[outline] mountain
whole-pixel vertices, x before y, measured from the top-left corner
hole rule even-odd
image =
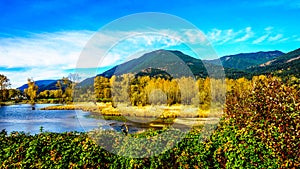
[[[172,78],[172,76],[168,73],[159,69],[152,68],[148,68],[146,69],[145,69],[135,75],[135,77],[149,76],[150,77],[159,78],[171,80]]]
[[[39,81],[35,81],[35,85],[39,86],[38,87],[38,92],[36,93],[39,93],[45,90],[57,90],[58,88],[56,86],[58,80],[37,80]],[[24,89],[28,88],[28,84],[26,84],[22,85],[23,86],[16,88],[18,89],[22,92],[24,92]],[[65,89],[67,86],[62,83],[64,82],[60,79],[62,86],[62,90],[66,90]]]
[[[158,76],[161,72],[165,78],[171,78],[169,77],[175,78],[185,76],[206,77],[208,76],[207,67],[210,70],[215,70],[210,72],[210,76],[218,76],[218,70],[223,69],[220,65],[216,65],[209,63],[205,63],[198,59],[194,58],[179,51],[167,50],[157,50],[145,54],[138,58],[136,58],[122,64],[116,66],[98,75],[99,76],[107,77],[109,78],[114,75],[120,75],[128,73],[132,73],[139,76],[141,75]],[[93,85],[93,77],[84,80],[78,85],[82,86]]]
[[[38,92],[40,92],[45,90],[49,90],[58,89],[55,86],[55,85],[57,82],[57,80],[37,80],[39,81],[35,81],[35,83],[39,88],[38,87]],[[22,85],[23,86],[16,88],[18,89],[22,92],[24,92],[24,89],[28,88],[28,84],[26,84]]]
[[[276,58],[272,60],[255,67],[248,70],[249,72],[253,72],[252,74],[256,75],[261,74],[273,74],[279,76],[284,77],[288,75],[293,75],[299,77],[300,77],[300,48],[295,50]]]
[[[138,58],[129,61],[114,67],[111,69],[100,74],[100,76],[109,77],[113,75],[119,75],[129,73],[135,74],[148,68],[152,68],[159,69],[163,71],[167,72],[173,77],[180,77],[186,75],[193,75],[203,77],[207,77],[207,72],[204,65],[201,60],[194,58],[183,53],[179,51],[163,50],[157,50],[152,52],[145,54]]]
[[[244,53],[233,55],[224,56],[220,58],[220,59],[222,63],[223,67],[228,68],[242,70],[250,69],[250,68],[258,66],[269,61],[271,61],[283,55],[284,55],[284,53],[280,51],[276,50],[276,51],[261,52],[251,53]],[[216,59],[214,60],[206,60],[206,62],[214,64],[218,64],[217,62],[218,60]]]
[[[92,86],[94,83],[94,78],[96,77],[89,77],[91,78],[87,78],[82,81],[78,84],[77,83],[77,87],[83,88],[84,87]]]
[[[266,74],[274,74],[278,76],[293,75],[300,77],[300,48],[286,54],[279,51],[260,52],[252,53],[243,53],[235,55],[231,55],[222,57],[218,60],[200,60],[187,55],[179,51],[165,50],[158,50],[145,54],[140,57],[116,66],[96,76],[103,76],[109,78],[114,75],[120,75],[128,73],[133,73],[136,77],[143,76],[158,77],[168,79],[184,76],[189,76],[193,75],[196,77],[207,77],[209,73],[210,77],[218,77],[217,73],[220,69],[224,70],[226,77],[236,79],[236,78],[245,77],[250,78],[255,75]],[[54,90],[58,88],[56,86],[57,80],[42,80],[34,82],[39,86],[39,92],[46,90]],[[85,87],[93,86],[94,81],[94,77],[90,77],[79,83],[78,86]],[[18,88],[22,91],[29,86],[26,84]],[[209,68],[210,72],[208,73],[206,68]],[[214,73],[213,70],[217,70]]]
[[[286,54],[281,56],[282,57],[278,57],[275,59],[262,65],[260,65],[261,67],[266,66],[282,65],[287,64],[291,62],[296,61],[300,59],[300,48],[298,49],[297,49]]]
[[[266,62],[273,60],[278,57],[284,54],[283,52],[279,51],[260,52],[252,53],[243,53],[235,55],[224,56],[219,59],[211,60],[202,60],[194,58],[185,54],[180,51],[172,50],[157,50],[145,54],[140,57],[116,66],[96,76],[101,76],[109,78],[114,75],[120,75],[130,73],[141,75],[146,75],[151,76],[154,72],[159,70],[162,73],[168,73],[167,77],[168,76],[175,77],[173,78],[184,76],[193,75],[196,77],[208,77],[207,67],[211,70],[217,70],[224,69],[225,74],[227,78],[251,77],[252,72],[247,71],[249,69],[258,66]],[[83,80],[79,85],[83,87],[86,86],[93,85],[94,77]],[[219,71],[212,72],[209,73],[211,77],[216,75]],[[152,71],[150,74],[144,72],[148,69]]]
[[[250,78],[255,75],[266,74],[274,74],[278,76],[293,75],[300,77],[300,48],[286,54],[280,51],[274,51],[250,53],[244,53],[233,55],[224,56],[219,59],[211,60],[202,60],[194,58],[185,54],[180,51],[172,50],[158,50],[147,53],[138,58],[136,58],[122,64],[116,66],[96,76],[101,76],[109,78],[115,75],[120,75],[128,73],[133,73],[136,77],[143,76],[158,77],[168,79],[184,76],[207,77],[209,73],[210,77],[217,77],[218,70],[224,70],[226,77],[236,79],[236,78],[245,77]],[[39,86],[39,92],[45,90],[54,90],[58,88],[56,86],[57,80],[42,80],[34,82]],[[93,86],[94,80],[94,76],[81,81],[78,86],[85,87]],[[22,91],[29,86],[26,84],[18,88]],[[211,70],[208,74],[207,70]],[[213,70],[217,70],[214,73]]]

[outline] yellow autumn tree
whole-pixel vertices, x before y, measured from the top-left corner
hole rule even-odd
[[[32,79],[28,78],[28,83],[27,81],[28,87],[28,88],[23,91],[25,92],[27,96],[29,96],[31,102],[34,103],[36,99],[37,95],[38,88],[37,84],[36,86],[34,80],[31,78]]]

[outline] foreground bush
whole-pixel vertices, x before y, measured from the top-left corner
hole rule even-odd
[[[99,146],[84,133],[43,133],[32,136],[21,133],[13,133],[9,135],[3,130],[0,134],[0,160],[1,168],[296,168],[300,168],[300,87],[297,79],[293,79],[284,84],[279,78],[261,76],[255,77],[250,81],[243,79],[237,80],[228,94],[224,111],[224,116],[221,120],[218,126],[211,136],[206,138],[203,137],[203,129],[194,129],[189,132],[181,142],[172,146],[160,155],[147,158],[127,158],[110,153]],[[121,152],[126,154],[128,149],[143,149],[146,151],[152,151],[151,147],[143,147],[137,143],[121,145],[117,133],[110,131],[99,132],[113,139],[107,143],[113,147],[119,147]],[[149,139],[153,136],[164,132],[164,130],[151,130],[140,134],[130,134],[123,139],[131,138],[129,137],[137,138],[141,137]],[[167,145],[173,145],[172,140],[161,140]],[[175,129],[168,129],[175,133],[179,131]],[[99,139],[99,144],[104,143]]]
[[[227,96],[225,112],[225,123],[220,129],[222,132],[221,136],[228,140],[219,144],[226,147],[220,150],[223,158],[222,165],[231,166],[239,160],[230,158],[238,158],[238,155],[230,156],[226,153],[229,148],[237,154],[245,153],[246,158],[250,157],[251,164],[258,166],[260,166],[256,163],[262,161],[275,168],[300,168],[300,87],[299,82],[296,78],[291,78],[284,82],[280,79],[276,77],[259,76],[253,78],[249,86],[244,86],[244,91],[240,93],[237,89],[233,89]],[[249,140],[255,141],[252,148],[248,145]],[[255,158],[251,160],[252,156],[248,153],[255,153]],[[271,149],[272,152],[267,153],[267,148]],[[226,132],[229,127],[231,131]],[[242,135],[247,135],[247,137],[240,136]],[[240,146],[239,150],[236,146]],[[266,153],[265,156],[261,153]]]
[[[200,130],[193,130],[178,144],[159,155],[154,157],[137,159],[135,158],[127,158],[113,154],[103,149],[92,141],[85,133],[43,133],[32,136],[21,133],[13,133],[9,136],[3,131],[0,137],[1,144],[0,147],[0,158],[1,168],[223,168],[224,157],[228,155],[228,160],[231,164],[226,167],[237,167],[237,166],[249,168],[250,166],[263,167],[277,166],[277,160],[271,158],[274,152],[254,138],[250,135],[243,133],[238,134],[227,129],[214,135],[212,141],[207,140],[202,142],[200,138]],[[147,133],[136,135],[130,135],[126,137],[143,137],[152,136],[161,131],[148,131]],[[140,145],[134,143],[127,148],[140,148]],[[267,161],[261,160],[257,155],[258,151]],[[111,141],[112,146],[118,146],[119,142]],[[242,145],[236,140],[244,139],[245,141]],[[113,137],[116,135],[112,132],[105,132]],[[147,151],[152,151],[147,147],[142,147]],[[223,149],[225,154],[221,153]],[[231,135],[226,134],[231,133]]]

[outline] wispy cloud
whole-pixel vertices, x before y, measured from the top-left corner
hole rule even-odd
[[[1,46],[0,47],[0,60],[1,58],[0,66],[5,67],[38,67],[59,66],[70,67],[75,66],[76,61],[85,43],[91,36],[93,32],[86,31],[76,32],[70,31],[72,32],[62,32],[52,33],[36,34],[29,37],[4,38],[0,39]]]
[[[262,42],[267,39],[269,35],[267,34],[268,35],[263,35],[255,40],[254,39],[253,44],[258,44]]]
[[[222,30],[220,29],[213,29],[205,34],[196,29],[184,29],[175,31],[166,29],[159,30],[155,30],[156,33],[141,33],[138,31],[125,32],[117,31],[104,31],[100,32],[88,31],[68,31],[49,33],[32,34],[26,37],[8,37],[0,38],[0,73],[5,74],[10,78],[13,83],[13,87],[17,87],[25,82],[28,77],[32,77],[36,80],[43,79],[56,79],[67,75],[68,70],[75,70],[76,68],[91,68],[100,67],[98,68],[110,67],[140,56],[147,52],[158,49],[176,49],[193,56],[193,47],[197,46],[202,53],[201,57],[213,57],[212,50],[207,50],[209,42],[214,46],[222,46],[240,44],[278,43],[289,40],[300,41],[299,36],[291,37],[285,37],[282,32],[278,33],[273,27],[267,27],[261,31],[252,29],[252,27],[246,27],[239,30],[229,29]]]
[[[202,32],[197,29],[182,29],[178,30],[162,29],[150,29],[149,32],[143,30],[129,31],[105,31],[97,32],[88,43],[85,47],[80,57],[81,61],[79,61],[77,66],[81,68],[88,68],[97,66],[100,67],[114,65],[119,64],[133,58],[140,56],[144,53],[159,49],[171,49],[175,47],[185,50],[184,45],[186,45],[192,48],[195,46],[203,46],[207,48],[209,44],[206,38]],[[190,52],[191,54],[191,49],[181,52]]]
[[[237,43],[244,42],[250,39],[254,36],[254,32],[253,32],[251,27],[246,27],[246,28],[238,30],[228,29],[226,30],[214,29],[208,32],[207,35],[208,39],[215,45],[221,45],[227,43]]]
[[[274,31],[274,28],[270,26],[264,29],[263,35],[262,35],[253,41],[253,44],[257,44],[261,43],[265,41],[272,42],[281,42],[285,41],[289,39],[288,37],[284,37],[284,35],[280,33],[279,34]]]
[[[36,80],[43,79],[56,79],[67,75],[65,71],[77,68],[84,68],[107,67],[122,63],[129,59],[140,56],[144,53],[153,50],[183,45],[186,41],[197,44],[203,40],[204,36],[201,32],[194,30],[181,30],[182,32],[167,30],[159,30],[157,34],[149,33],[130,32],[110,31],[97,32],[89,31],[70,31],[49,33],[33,34],[27,37],[13,37],[0,39],[0,69],[1,73],[5,73],[10,78],[13,83],[14,88],[24,83],[28,77],[32,77]],[[25,68],[22,72],[16,74],[15,69],[20,67]]]
[[[218,29],[214,29],[208,32],[207,35],[208,39],[210,40],[212,44],[217,45],[231,44],[242,43],[248,43],[257,44],[261,43],[265,41],[272,42],[281,41],[287,40],[287,36],[286,38],[282,33],[276,33],[276,32],[272,26],[265,27],[262,31],[256,30],[256,32],[252,30],[252,27],[247,27],[243,29],[237,30],[230,29],[222,30]]]
[[[278,34],[274,36],[270,36],[268,39],[268,41],[276,41],[280,40],[283,36],[282,34]]]
[[[253,37],[254,34],[251,27],[247,27],[245,30],[245,35],[242,37],[235,40],[237,42],[242,42],[247,40]]]
[[[274,28],[271,26],[269,26],[264,29],[264,30],[269,33],[271,33],[270,30],[271,32]]]
[[[64,70],[75,67],[78,58],[85,44],[88,40],[94,33],[90,31],[67,31],[65,32],[46,33],[38,34],[32,34],[27,37],[19,37],[1,38],[0,41],[1,44],[0,49],[0,60],[1,73],[5,73],[11,80],[14,88],[24,83],[28,77],[33,77],[34,79],[61,78],[62,76],[66,76]],[[20,67],[25,69],[16,73],[10,70],[12,70]]]
[[[226,30],[214,29],[213,30],[207,33],[207,37],[212,44],[218,44],[220,45],[225,43],[226,42],[227,42],[235,37],[236,32],[235,32],[231,29]]]

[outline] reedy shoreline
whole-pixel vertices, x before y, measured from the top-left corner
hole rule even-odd
[[[111,103],[106,103],[78,102],[80,103],[75,103],[63,105],[59,105],[46,107],[41,110],[81,110],[99,114],[105,116],[118,116],[141,117],[152,117],[165,119],[168,118],[175,118],[179,117],[184,118],[202,118],[215,117],[219,117],[222,115],[217,112],[222,112],[222,110],[213,109],[211,110],[202,110],[194,106],[188,105],[174,105],[170,106],[160,105],[136,106],[132,106],[120,105],[114,108]]]

